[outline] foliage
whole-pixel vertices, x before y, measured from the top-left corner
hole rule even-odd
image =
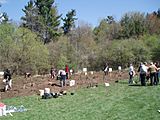
[[[18,66],[16,67],[18,71],[22,72],[26,71],[30,71],[34,72],[37,71],[41,73],[44,70],[49,68],[48,61],[49,60],[48,55],[49,55],[48,51],[44,45],[39,41],[38,40],[37,36],[30,31],[26,29],[22,28],[20,28],[16,31],[14,41],[15,39],[15,43],[18,49],[17,51],[17,55],[15,59],[18,59]]]
[[[12,57],[14,53],[14,49],[16,48],[12,39],[13,35],[13,34],[15,30],[14,26],[12,26],[9,24],[1,24],[0,27],[0,54],[1,52],[0,57],[0,66],[2,70],[7,67],[13,66],[12,65]]]
[[[106,20],[107,19],[102,19],[104,20],[101,20],[98,27],[95,27],[94,31],[93,31],[95,35],[95,40],[98,44],[99,43],[109,40],[108,39],[107,33],[109,32],[109,25]]]
[[[127,13],[123,16],[122,17],[120,22],[122,27],[122,32],[121,30],[122,34],[121,32],[122,37],[127,38],[134,37],[138,37],[142,35],[144,35],[144,34],[146,31],[145,21],[145,17],[144,13],[136,12],[129,12],[131,13]]]
[[[50,54],[50,62],[52,63],[49,63],[53,66],[61,69],[65,67],[65,64],[68,64],[65,62],[69,61],[67,59],[67,41],[68,43],[67,37],[60,37],[58,41],[53,43],[52,42],[47,46]],[[62,64],[62,65],[59,64],[63,63]]]
[[[66,15],[62,20],[64,22],[62,26],[60,26],[61,15],[58,15],[57,8],[54,0],[30,0],[23,10],[25,14],[22,18],[23,22],[19,27],[15,26],[13,23],[7,24],[7,22],[3,22],[3,24],[0,24],[0,65],[1,69],[8,67],[14,69],[17,74],[21,74],[25,71],[29,71],[42,73],[48,70],[49,67],[53,66],[58,69],[62,69],[67,64],[71,68],[78,70],[86,67],[90,70],[102,70],[103,65],[107,62],[112,68],[116,69],[120,65],[125,68],[131,63],[137,65],[141,62],[147,61],[159,61],[159,45],[160,35],[159,37],[160,29],[160,10],[149,13],[146,16],[144,13],[136,12],[129,12],[122,16],[121,21],[116,21],[113,16],[108,16],[100,21],[98,26],[94,28],[87,23],[81,23],[76,26],[75,23],[76,10],[72,9]],[[7,14],[5,14],[5,15],[7,19]],[[64,34],[61,34],[63,30]],[[42,41],[44,45],[42,45]]]
[[[0,12],[0,23],[3,24],[7,23],[9,21],[9,17],[6,12],[2,12],[1,14]],[[1,8],[1,4],[0,6]]]
[[[72,10],[67,13],[65,18],[62,18],[62,19],[64,23],[62,27],[62,28],[64,32],[64,34],[66,34],[70,32],[72,27],[76,26],[73,24],[75,24],[75,20],[76,20],[78,19],[73,16],[76,16],[76,11],[72,9]]]
[[[156,35],[160,34],[160,16],[159,18],[160,14],[159,16],[160,13],[156,12],[158,13],[154,12],[150,14],[147,14],[146,19],[146,25],[148,33],[152,35],[154,34],[158,34]]]
[[[44,45],[38,40],[37,36],[30,31],[30,30],[22,28],[17,28],[14,26],[9,25],[11,24],[2,24],[4,25],[0,25],[0,32],[1,36],[0,40],[0,53],[1,51],[0,58],[1,64],[0,64],[2,69],[7,68],[9,68],[17,74],[22,74],[27,71],[35,73],[37,71],[39,72],[45,70],[43,69],[48,69],[49,65],[48,64],[48,51]]]
[[[57,15],[57,10],[56,6],[53,6],[54,2],[54,0],[35,0],[34,2],[31,0],[30,2],[29,0],[27,7],[26,5],[24,10],[23,8],[23,12],[25,13],[25,17],[22,17],[23,22],[24,20],[23,26],[28,28],[35,32],[40,36],[44,43],[45,44],[56,38],[59,34],[58,30],[60,23],[60,19],[61,15]]]
[[[38,21],[38,17],[39,19],[38,14],[38,10],[35,6],[33,0],[30,0],[26,6],[22,10],[25,14],[25,16],[23,17],[21,17],[22,22],[23,20],[22,26],[29,29],[34,32],[35,32],[39,30],[39,25],[40,25]]]

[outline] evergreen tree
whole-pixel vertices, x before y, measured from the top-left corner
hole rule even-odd
[[[0,13],[0,23],[7,23],[9,20],[9,18],[6,12],[2,12],[4,13]],[[0,6],[1,8],[1,4]]]
[[[24,7],[26,8],[21,10],[25,13],[25,17],[21,17],[21,18],[23,21],[23,22],[22,26],[27,28],[30,29],[30,30],[35,32],[38,31],[38,24],[39,26],[38,21],[38,10],[35,6],[33,0],[30,0],[26,6]]]
[[[40,36],[44,43],[45,44],[51,41],[52,39],[53,41],[55,37],[59,35],[58,28],[59,30],[60,20],[61,15],[58,15],[57,12],[56,6],[53,6],[54,2],[54,0],[29,0],[27,7],[26,5],[24,10],[23,8],[24,14],[25,12],[25,17],[22,17],[23,22],[24,20],[23,26],[27,27],[38,34],[38,36]]]
[[[64,34],[66,34],[70,32],[72,27],[74,27],[75,20],[76,20],[78,19],[73,16],[76,16],[76,11],[72,9],[72,10],[67,13],[65,18],[62,18],[62,19],[64,23],[62,28],[64,32]]]

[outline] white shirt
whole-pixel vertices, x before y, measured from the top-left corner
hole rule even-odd
[[[129,72],[134,71],[134,69],[132,65],[131,65],[129,69]]]
[[[143,63],[143,65],[141,65],[140,72],[141,73],[147,73],[147,65],[146,67]]]
[[[63,69],[61,72],[61,75],[66,75],[66,73]]]

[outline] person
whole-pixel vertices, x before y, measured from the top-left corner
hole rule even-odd
[[[69,68],[67,64],[65,67],[66,77],[66,79],[69,79]]]
[[[31,77],[31,73],[30,72],[26,72],[24,73],[25,77],[26,78],[27,78]]]
[[[7,91],[8,89],[12,89],[12,81],[11,74],[9,69],[6,69],[4,72],[4,78],[3,83],[4,81],[5,85],[4,91]]]
[[[135,74],[134,68],[132,64],[130,64],[129,71],[129,77],[130,75],[129,80],[129,84],[133,84],[133,78]]]
[[[159,63],[157,62],[155,62],[155,65],[157,68],[156,74],[157,84],[159,84],[159,71],[160,73],[159,67]]]
[[[151,62],[149,67],[150,77],[150,84],[151,86],[156,85],[158,85],[158,82],[156,77],[156,73],[158,70],[158,68],[152,63],[154,62]]]
[[[104,70],[105,76],[108,75],[108,67],[109,69],[107,62],[104,67]]]
[[[148,82],[150,78],[149,68],[149,64],[146,62],[144,62],[144,66],[145,65],[147,70],[146,77],[146,82]]]
[[[50,71],[51,77],[52,78],[54,79],[55,77],[55,73],[56,75],[55,71],[56,70],[52,67]]]
[[[67,86],[66,85],[66,74],[65,70],[61,70],[60,73],[60,83],[61,87]]]
[[[139,68],[138,71],[139,73],[140,71],[140,78],[141,84],[142,86],[146,86],[146,80],[147,68],[145,64],[143,63],[141,63]]]

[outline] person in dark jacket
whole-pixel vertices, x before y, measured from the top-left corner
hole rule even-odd
[[[6,69],[4,72],[4,80],[3,80],[5,84],[5,86],[4,90],[7,91],[8,89],[12,89],[12,81],[11,74],[9,69]]]

